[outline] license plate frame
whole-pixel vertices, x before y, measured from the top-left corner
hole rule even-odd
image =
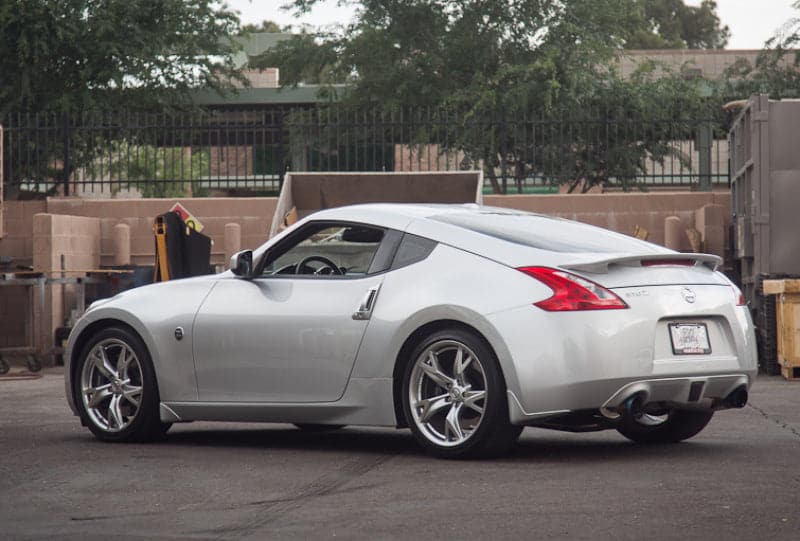
[[[707,324],[703,322],[674,322],[668,324],[668,330],[673,354],[677,356],[700,355],[709,355],[712,351],[710,337],[709,337]]]

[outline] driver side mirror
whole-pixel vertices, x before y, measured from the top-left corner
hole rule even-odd
[[[253,274],[253,254],[252,250],[246,250],[235,253],[231,258],[230,263],[230,268],[234,275],[246,278],[251,278]]]

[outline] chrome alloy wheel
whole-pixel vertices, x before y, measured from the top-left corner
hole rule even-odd
[[[640,415],[635,417],[636,422],[642,425],[651,427],[658,426],[666,422],[669,418],[669,413],[657,414],[643,413]]]
[[[446,447],[454,447],[464,443],[474,434],[483,419],[487,397],[487,380],[481,361],[473,351],[460,342],[453,340],[439,340],[429,345],[416,359],[409,380],[409,403],[414,422],[421,433],[434,444]]]
[[[124,341],[114,338],[108,338],[97,343],[88,354],[83,366],[81,377],[81,390],[83,405],[92,422],[98,427],[107,432],[119,432],[130,426],[139,412],[142,398],[142,371],[140,363],[132,348]]]

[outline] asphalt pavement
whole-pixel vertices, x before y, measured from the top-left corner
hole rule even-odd
[[[700,436],[676,445],[644,446],[631,443],[613,431],[579,435],[526,428],[516,449],[505,458],[485,461],[446,461],[425,456],[407,430],[350,428],[328,433],[304,433],[289,425],[195,423],[175,425],[164,442],[153,444],[109,444],[96,441],[69,411],[63,396],[63,377],[57,369],[48,369],[42,378],[19,381],[0,380],[0,539],[364,539],[705,539],[800,539],[800,383],[762,376],[752,390],[750,403],[745,409],[719,412]]]

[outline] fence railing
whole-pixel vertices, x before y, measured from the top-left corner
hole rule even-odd
[[[324,108],[279,108],[178,113],[88,113],[67,116],[48,113],[11,113],[2,118],[5,143],[4,175],[7,195],[25,192],[74,194],[99,197],[126,194],[154,197],[225,194],[274,194],[279,190],[285,171],[434,171],[483,169],[487,191],[521,193],[554,191],[564,185],[570,190],[586,190],[596,185],[634,189],[660,186],[710,190],[711,184],[728,183],[728,151],[724,127],[716,116],[662,112],[649,118],[633,118],[624,111],[525,112],[512,115],[501,112],[480,116],[470,113],[414,108],[357,110],[336,106]]]

